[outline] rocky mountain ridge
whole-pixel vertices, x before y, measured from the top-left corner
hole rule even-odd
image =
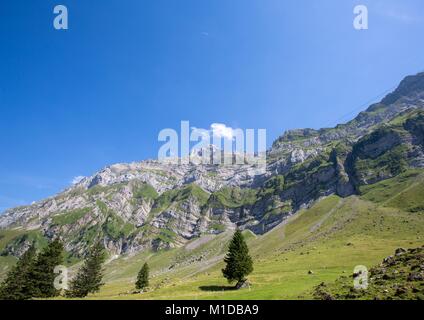
[[[109,166],[91,176],[85,178],[58,195],[31,205],[8,210],[0,218],[0,229],[15,229],[19,234],[9,243],[2,254],[20,255],[33,241],[39,242],[57,236],[63,238],[67,249],[74,257],[81,257],[93,241],[102,241],[112,255],[138,252],[147,249],[156,250],[179,246],[200,235],[218,233],[234,228],[249,229],[258,234],[266,232],[300,209],[310,205],[319,198],[333,194],[345,197],[358,192],[359,186],[377,182],[397,175],[408,168],[424,167],[424,72],[404,79],[396,90],[378,103],[371,106],[348,123],[321,130],[307,129],[289,131],[275,141],[267,154],[267,171],[258,176],[255,165],[206,165],[166,163],[155,160]]]

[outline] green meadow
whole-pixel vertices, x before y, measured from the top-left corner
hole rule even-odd
[[[234,290],[222,276],[221,271],[224,265],[222,260],[232,233],[226,232],[216,236],[207,236],[203,239],[196,239],[184,247],[167,251],[142,253],[131,257],[123,257],[106,264],[106,284],[98,294],[88,297],[92,299],[312,299],[312,288],[322,282],[331,282],[343,275],[351,275],[355,266],[362,265],[371,268],[400,247],[411,248],[423,245],[424,227],[424,215],[422,210],[424,203],[424,180],[422,171],[409,171],[397,177],[368,187],[361,191],[361,195],[342,198],[331,196],[322,199],[310,208],[299,212],[271,231],[259,237],[248,231],[244,231],[254,262],[254,272],[248,277],[251,284],[250,289]],[[152,270],[151,289],[144,293],[133,293],[135,277],[143,262],[148,262]]]
[[[415,170],[362,189],[360,195],[343,198],[332,196],[322,198],[311,207],[300,211],[266,234],[258,236],[249,231],[244,232],[254,263],[254,271],[248,278],[251,284],[250,288],[236,290],[222,277],[223,259],[233,231],[227,231],[217,235],[208,235],[191,241],[183,247],[155,252],[150,251],[109,260],[105,265],[105,284],[99,293],[89,296],[88,299],[286,299],[312,299],[312,291],[315,286],[323,282],[331,282],[343,275],[351,275],[355,266],[362,265],[371,268],[399,247],[408,248],[418,247],[424,245],[424,213],[422,209],[424,205],[424,172]],[[151,272],[150,289],[142,293],[135,293],[134,283],[138,271],[145,262],[149,264]],[[0,249],[12,239],[20,234],[20,229],[0,233]],[[13,263],[14,257],[0,257],[0,272],[6,272],[7,266]]]

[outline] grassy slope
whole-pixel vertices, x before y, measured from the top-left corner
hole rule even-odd
[[[410,171],[400,176],[363,189],[363,196],[343,199],[333,196],[323,199],[311,208],[300,212],[270,232],[262,236],[255,236],[245,231],[255,264],[255,271],[248,277],[252,284],[252,288],[236,291],[231,290],[219,271],[223,267],[222,258],[231,234],[225,233],[215,237],[209,237],[208,241],[190,250],[180,248],[154,254],[144,253],[128,258],[120,258],[107,265],[106,276],[107,283],[100,293],[90,298],[118,299],[287,299],[312,298],[311,289],[319,283],[333,281],[342,275],[351,274],[356,264],[372,267],[399,247],[418,247],[424,243],[424,212],[417,209],[423,207],[424,201],[421,195],[424,185],[423,171]],[[148,261],[152,269],[152,291],[141,294],[132,294],[134,278],[144,261]]]
[[[12,230],[4,230],[0,231],[0,252],[2,252],[5,248],[8,243],[17,237],[23,234],[23,231],[19,229],[14,229]],[[0,279],[2,279],[4,275],[6,275],[12,265],[16,262],[16,258],[12,256],[0,256]]]
[[[222,260],[232,233],[226,232],[216,236],[206,236],[200,240],[194,240],[185,247],[157,253],[146,252],[130,257],[122,257],[107,264],[105,278],[106,284],[98,294],[88,297],[93,299],[287,299],[312,298],[312,288],[322,282],[331,282],[343,275],[351,274],[356,265],[374,266],[399,247],[411,248],[421,246],[424,242],[424,212],[420,210],[423,206],[424,171],[409,171],[399,176],[362,189],[362,195],[342,199],[336,196],[324,198],[309,209],[301,211],[273,230],[262,236],[256,236],[248,231],[244,232],[254,259],[255,271],[248,277],[253,287],[237,291],[232,290],[223,278],[220,271],[223,266]],[[143,294],[131,294],[137,272],[146,260],[151,268],[151,291]],[[13,238],[22,234],[24,230],[0,231],[0,249]],[[0,257],[0,277],[14,261],[7,257]]]

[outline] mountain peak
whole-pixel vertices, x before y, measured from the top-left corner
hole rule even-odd
[[[380,102],[385,105],[389,105],[394,103],[400,99],[405,97],[412,98],[424,98],[424,71],[415,75],[408,76],[404,78],[394,92],[387,95],[387,96]]]

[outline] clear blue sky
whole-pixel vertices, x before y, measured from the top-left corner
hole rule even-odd
[[[58,192],[68,185],[75,176],[92,174],[108,164],[155,158],[160,144],[157,140],[158,132],[164,128],[179,128],[180,120],[189,120],[192,126],[207,128],[215,122],[241,128],[267,128],[269,144],[286,129],[301,127],[319,128],[350,120],[362,106],[399,82],[404,76],[424,70],[424,2],[420,0],[254,0],[89,0],[58,0],[52,1],[0,0],[0,210],[38,200]],[[356,31],[353,27],[353,6],[367,3],[369,10],[369,31]],[[53,28],[53,6],[63,4],[69,8],[69,31],[58,31]]]

